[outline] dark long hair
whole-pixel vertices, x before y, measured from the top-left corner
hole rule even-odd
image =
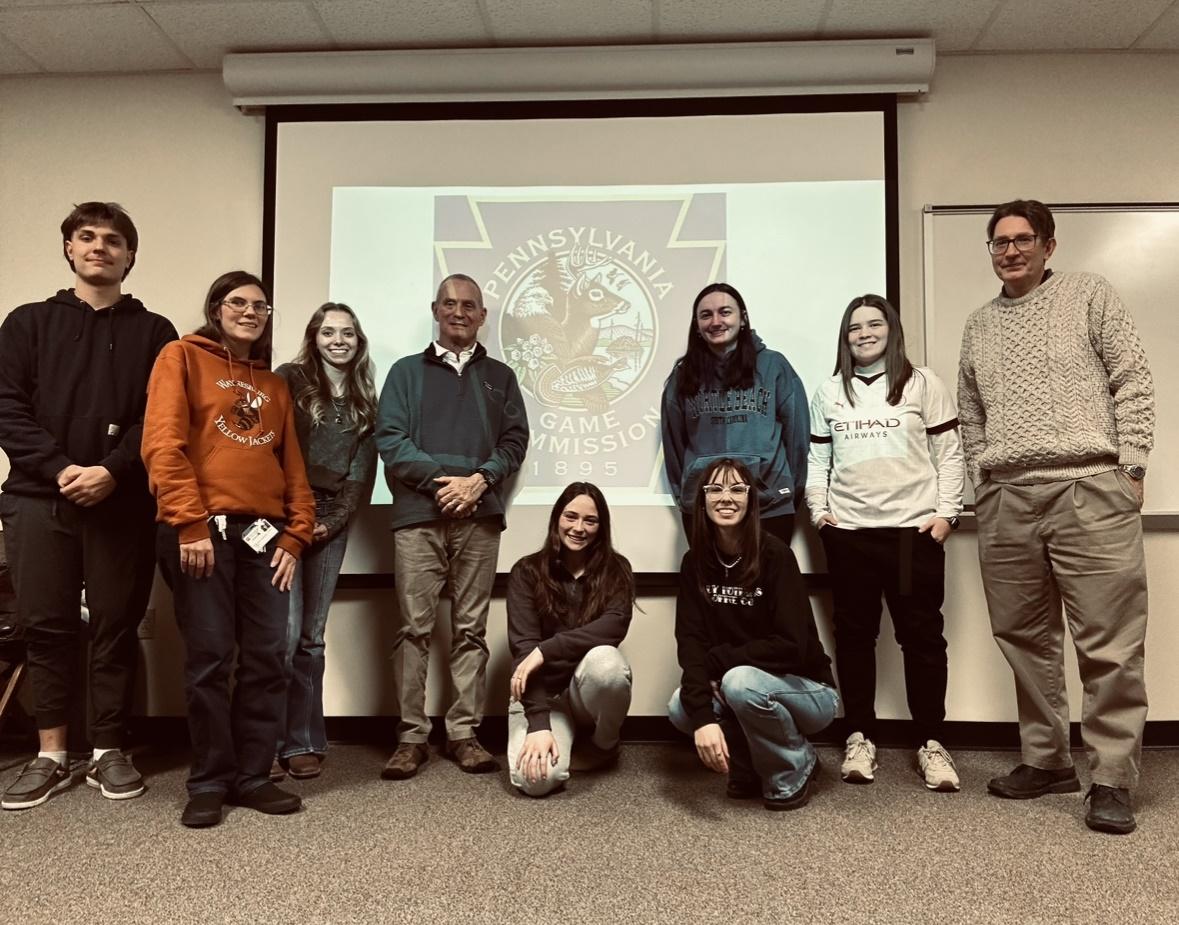
[[[708,295],[719,292],[729,295],[739,308],[741,323],[735,347],[723,367],[722,385],[726,388],[751,388],[754,384],[757,358],[753,335],[745,302],[736,288],[726,283],[717,283],[706,285],[693,301],[686,352],[675,364],[670,375],[676,378],[676,394],[682,400],[696,395],[718,367],[717,357],[701,336],[697,324],[697,312],[700,302]]]
[[[232,291],[243,286],[254,285],[262,291],[268,304],[272,301],[267,287],[258,277],[245,271],[235,270],[226,273],[217,278],[211,285],[206,296],[203,311],[204,323],[194,332],[198,335],[224,344],[223,333],[219,320],[222,300]],[[268,317],[261,336],[251,346],[250,359],[262,360],[266,368],[270,370],[272,363],[272,339],[274,316],[273,310]]]
[[[853,311],[864,306],[875,307],[881,311],[889,328],[888,339],[884,355],[886,380],[888,385],[887,403],[894,406],[900,403],[903,391],[914,371],[906,352],[903,329],[899,314],[887,299],[875,294],[867,294],[854,298],[848,305],[841,320],[837,348],[837,357],[834,373],[841,377],[843,390],[850,405],[854,406],[853,383],[856,365],[847,337]]]
[[[300,349],[293,363],[302,373],[304,384],[295,390],[294,400],[310,417],[315,425],[322,423],[332,402],[331,385],[323,369],[324,361],[318,350],[317,336],[328,312],[335,311],[345,313],[350,317],[357,336],[357,350],[345,371],[344,382],[344,397],[347,403],[347,414],[353,429],[362,436],[373,430],[377,409],[372,364],[369,353],[369,342],[353,309],[344,303],[326,302],[313,313],[305,329]]]
[[[602,492],[596,485],[586,482],[573,482],[562,491],[551,511],[546,541],[540,550],[522,560],[524,576],[535,591],[537,610],[555,615],[565,626],[579,626],[599,616],[610,602],[622,592],[633,607],[635,599],[635,583],[631,566],[626,558],[614,550],[612,543],[610,512]],[[590,497],[597,508],[599,526],[586,563],[583,593],[579,610],[575,613],[560,581],[559,560],[563,548],[558,530],[560,518],[566,506],[575,498],[584,495]]]
[[[740,525],[739,543],[741,550],[740,570],[731,580],[743,587],[753,585],[760,572],[761,527],[756,483],[750,470],[742,461],[730,458],[722,458],[711,465],[697,483],[693,515],[691,548],[696,554],[698,583],[704,585],[704,570],[700,566],[705,557],[714,556],[719,549],[716,525],[708,515],[704,486],[713,482],[726,473],[731,473],[740,481],[750,486],[745,516]]]

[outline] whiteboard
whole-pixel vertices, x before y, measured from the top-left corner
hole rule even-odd
[[[1151,204],[1116,204],[1050,205],[1055,217],[1057,248],[1048,265],[1057,272],[1084,271],[1100,274],[1111,282],[1133,317],[1146,350],[1154,380],[1156,416],[1155,446],[1150,459],[1144,511],[1148,513],[1179,513],[1179,419],[1179,363],[1175,362],[1179,348],[1179,203]],[[985,245],[987,221],[994,206],[926,206],[923,213],[925,361],[948,383],[956,383],[962,330],[970,313],[994,297],[1000,289]]]

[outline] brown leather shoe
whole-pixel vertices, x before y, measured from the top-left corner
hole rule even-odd
[[[271,782],[280,782],[285,779],[287,773],[279,758],[275,757],[272,762],[272,765],[269,774],[269,778]]]
[[[288,759],[287,764],[288,772],[293,779],[308,779],[318,777],[321,772],[321,757],[313,753],[294,755]]]
[[[457,763],[462,771],[474,774],[495,772],[500,769],[498,762],[490,753],[483,748],[476,738],[472,737],[456,741],[448,741],[446,748],[446,755]]]
[[[429,757],[428,747],[423,743],[400,743],[390,758],[382,772],[381,777],[388,780],[401,780],[413,777],[421,766],[427,762]]]

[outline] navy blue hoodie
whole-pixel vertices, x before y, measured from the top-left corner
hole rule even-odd
[[[681,400],[677,394],[679,363],[668,378],[662,400],[662,424],[664,463],[673,496],[683,514],[691,515],[698,480],[714,461],[722,457],[737,458],[749,467],[755,479],[762,518],[793,513],[805,489],[809,443],[809,407],[804,385],[782,353],[768,349],[755,332],[756,370],[752,389],[729,389],[721,386],[723,365],[731,360],[733,353],[716,361],[713,375],[692,398]]]
[[[150,501],[139,453],[148,381],[156,356],[165,344],[178,338],[174,327],[166,318],[148,311],[138,300],[126,294],[112,307],[97,311],[76,297],[72,290],[62,290],[45,302],[25,304],[13,310],[0,327],[0,445],[12,465],[2,491],[29,496],[58,497],[56,474],[69,465],[104,465],[116,480],[116,490],[103,504],[137,494]]]

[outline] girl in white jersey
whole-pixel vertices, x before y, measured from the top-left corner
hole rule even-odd
[[[865,295],[852,300],[841,321],[834,375],[819,386],[811,403],[811,436],[806,499],[826,552],[833,593],[837,669],[849,734],[841,774],[846,782],[871,783],[876,769],[875,648],[884,597],[903,653],[907,700],[921,743],[917,753],[918,770],[931,790],[957,791],[960,783],[951,757],[941,745],[947,675],[946,643],[943,635],[944,541],[958,524],[964,481],[964,464],[955,407],[947,389],[930,369],[913,367],[906,356],[901,321],[895,308],[881,296]]]

